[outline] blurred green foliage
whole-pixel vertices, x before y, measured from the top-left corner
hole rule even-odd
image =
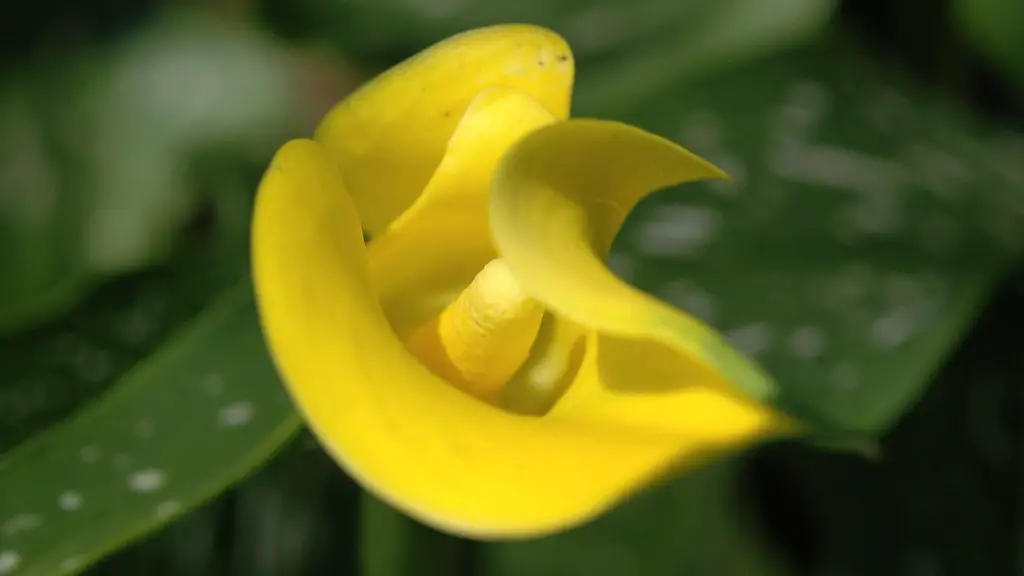
[[[0,92],[0,543],[0,575],[103,574],[627,575],[719,574],[728,576],[922,574],[1012,574],[1020,570],[1019,509],[1022,388],[1014,341],[1024,313],[1019,267],[1024,240],[1024,139],[1016,131],[1024,114],[1024,15],[1017,0],[867,1],[787,0],[498,1],[432,0],[140,3],[105,0],[88,9],[62,0],[4,14]],[[360,78],[459,30],[502,21],[534,21],[564,33],[579,54],[576,113],[628,120],[681,142],[729,171],[736,181],[668,191],[642,204],[616,242],[612,263],[619,275],[713,324],[772,371],[786,390],[784,408],[817,425],[817,448],[804,442],[762,447],[658,486],[586,527],[535,542],[480,545],[430,531],[365,495],[303,433],[262,346],[247,280],[247,229],[253,189],[270,154],[287,136],[307,133],[323,111]],[[879,447],[876,460],[819,448],[850,443]]]

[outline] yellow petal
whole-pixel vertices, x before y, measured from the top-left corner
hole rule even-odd
[[[483,90],[494,86],[520,90],[534,97],[554,115],[562,120],[568,116],[574,70],[571,50],[562,38],[550,30],[530,25],[499,25],[466,32],[443,41],[388,70],[339,103],[325,118],[317,131],[316,138],[328,148],[341,167],[364,226],[372,234],[377,234],[410,205],[423,188],[441,159],[450,136],[471,101]]]
[[[491,223],[496,247],[527,292],[559,315],[601,334],[599,362],[606,373],[602,386],[572,386],[556,410],[571,410],[580,417],[663,428],[687,415],[685,398],[695,387],[732,398],[738,389],[757,400],[771,397],[776,385],[768,375],[726,343],[716,332],[687,314],[628,285],[610,272],[603,261],[625,217],[644,196],[666,187],[697,180],[726,177],[719,169],[668,141],[628,125],[600,120],[572,120],[540,129],[521,140],[504,159],[495,178],[491,209]],[[704,411],[708,418],[721,420],[714,412]],[[759,414],[743,413],[756,420]]]
[[[523,92],[506,88],[496,88],[482,91],[469,106],[451,137],[443,158],[423,192],[396,221],[370,243],[370,272],[373,284],[392,323],[403,335],[406,329],[419,324],[434,316],[455,297],[496,254],[492,243],[488,218],[488,201],[493,174],[503,154],[519,139],[540,127],[553,123],[556,119],[540,102]]]
[[[477,538],[510,538],[542,535],[573,526],[600,513],[673,464],[716,448],[705,442],[683,442],[677,434],[613,428],[581,420],[519,416],[495,409],[455,389],[414,360],[392,331],[371,287],[360,221],[336,165],[318,143],[298,139],[282,147],[261,183],[255,207],[252,234],[253,276],[261,322],[271,353],[298,410],[333,458],[368,489],[397,508],[437,528]]]
[[[594,353],[587,355],[577,377],[549,413],[549,417],[604,425],[620,429],[675,435],[686,445],[696,445],[735,450],[762,440],[793,434],[797,431],[795,423],[769,406],[737,393],[723,375],[689,356],[651,340],[618,338],[590,332],[588,342]]]

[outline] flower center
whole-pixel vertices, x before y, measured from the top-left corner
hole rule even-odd
[[[525,361],[537,336],[544,313],[544,307],[524,293],[506,263],[497,258],[486,265],[457,299],[432,320],[414,331],[407,342],[409,349],[431,370],[465,392],[491,403],[496,403],[504,386]]]

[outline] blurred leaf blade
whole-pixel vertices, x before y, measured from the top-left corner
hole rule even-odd
[[[368,492],[363,492],[361,500],[359,535],[359,576],[398,576],[414,573],[421,576],[467,576],[476,574],[479,544],[429,527],[407,516]]]
[[[262,160],[286,137],[303,129],[306,99],[296,66],[300,57],[260,30],[219,20],[201,12],[169,9],[120,40],[89,47],[52,66],[17,75],[0,89],[0,295],[0,333],[9,334],[67,314],[102,280],[162,263],[174,255],[181,230],[195,215],[204,200],[196,180],[196,158],[214,151],[237,158]]]
[[[960,30],[972,45],[999,69],[1003,71],[1016,85],[1019,101],[1024,102],[1024,4],[1016,0],[955,0],[952,4],[952,9],[956,22]]]
[[[125,273],[166,259],[179,228],[194,212],[198,196],[188,177],[193,157],[209,149],[220,148],[259,157],[269,154],[282,139],[299,129],[302,104],[292,58],[284,48],[260,30],[219,20],[206,13],[183,10],[168,10],[126,40],[76,64],[50,83],[74,96],[67,101],[53,102],[56,126],[81,179],[79,193],[87,196],[86,212],[88,225],[81,231],[82,256],[96,274]]]
[[[686,78],[644,99],[635,98],[593,113],[624,119],[673,138],[720,165],[733,176],[734,182],[698,184],[656,195],[638,207],[617,239],[615,261],[633,282],[709,321],[775,374],[784,392],[779,404],[829,431],[867,437],[883,433],[914,405],[940,363],[972,324],[992,289],[1024,251],[1024,176],[1018,162],[1024,155],[1024,137],[991,129],[859,54],[855,45],[839,35],[796,49],[738,67],[695,83]],[[602,81],[615,85],[619,79],[611,74]]]
[[[676,89],[681,84],[755,60],[805,44],[825,30],[836,7],[836,2],[829,0],[787,0],[769,4],[755,0],[729,0],[703,3],[695,17],[673,20],[669,29],[652,34],[652,38],[623,51],[621,57],[589,67],[584,64],[580,68],[576,92],[575,115],[600,114],[607,110],[635,107],[636,103],[659,93]]]
[[[949,574],[1010,574],[1020,565],[1019,508],[1008,504],[1020,494],[1019,469],[1020,410],[1023,398],[1019,384],[1022,373],[1014,334],[1024,317],[1023,278],[1019,271],[1011,281],[1005,282],[965,341],[919,404],[885,439],[883,458],[869,463],[815,451],[793,444],[774,447],[761,456],[789,484],[792,497],[789,505],[807,512],[817,520],[819,548],[815,554],[820,574],[843,570],[858,574],[914,573]]]
[[[4,87],[0,97],[0,274],[0,334],[9,333],[69,309],[82,295],[87,285],[88,269],[78,256],[78,239],[81,233],[80,202],[67,188],[58,167],[58,160],[51,149],[42,112],[29,86],[20,78]]]
[[[556,3],[543,0],[461,2],[457,0],[426,0],[422,1],[386,0],[370,3],[347,1],[324,3],[306,0],[295,4],[319,32],[356,54],[390,56],[394,53],[415,51],[430,43],[468,29],[504,22],[527,22],[550,27],[567,37],[580,61],[631,51],[652,37],[670,37],[700,53],[697,57],[706,69],[714,69],[738,52],[735,48],[770,50],[784,47],[822,28],[835,7],[835,0],[788,0],[773,2],[770,10],[755,0],[641,0],[628,4],[615,0],[564,0]],[[695,42],[689,43],[687,36],[694,36]]]
[[[741,497],[742,458],[734,458],[705,467],[651,489],[589,524],[565,533],[530,542],[489,544],[484,546],[482,575],[491,576],[513,576],[523,574],[570,576],[620,576],[630,574],[649,576],[674,576],[680,574],[713,574],[723,576],[787,576],[796,574],[753,523]]]
[[[280,385],[263,344],[247,283],[228,294],[165,347],[130,372],[105,395],[66,422],[18,447],[0,462],[0,493],[20,496],[2,501],[0,513],[6,532],[2,554],[18,558],[19,574],[50,574],[63,570],[73,573],[124,542],[156,528],[233,483],[265,459],[299,428],[299,420]]]

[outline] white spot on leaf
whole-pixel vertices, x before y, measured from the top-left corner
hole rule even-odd
[[[83,461],[87,463],[91,463],[95,462],[99,459],[101,452],[96,446],[90,445],[83,447],[80,451],[80,456]]]
[[[58,568],[61,573],[66,574],[77,572],[84,564],[84,558],[79,555],[74,555],[66,558],[60,562]]]
[[[181,510],[181,503],[175,500],[167,500],[157,505],[155,511],[156,516],[160,518],[166,518],[175,514]]]
[[[6,536],[10,536],[22,532],[35,529],[42,525],[42,518],[36,514],[18,514],[5,521],[0,527],[0,533]]]
[[[717,237],[721,224],[721,217],[719,213],[709,208],[693,206],[677,206],[661,207],[644,220],[638,223],[635,237],[638,247],[645,253],[652,256],[674,257],[692,255],[704,248]]]
[[[824,353],[826,341],[825,335],[821,329],[814,326],[801,326],[792,333],[789,339],[789,349],[792,354],[799,358],[815,358],[820,356]]]
[[[254,407],[252,403],[247,401],[238,401],[223,407],[219,410],[218,417],[219,424],[223,427],[231,428],[242,426],[249,423],[252,419],[254,415]]]
[[[151,493],[160,490],[166,485],[167,481],[166,474],[160,470],[151,468],[138,471],[129,476],[128,483],[130,489],[135,492],[140,493]]]
[[[62,493],[58,498],[58,504],[60,508],[66,511],[74,511],[80,509],[84,502],[84,497],[78,492],[69,490]]]
[[[4,575],[13,574],[17,569],[21,563],[21,556],[16,552],[12,550],[4,550],[0,552],[0,575]]]
[[[757,356],[767,351],[773,343],[774,339],[774,332],[771,327],[764,323],[752,323],[730,330],[725,334],[728,340],[736,347],[745,353],[750,356]]]
[[[888,349],[896,347],[906,342],[916,330],[917,326],[913,315],[907,310],[895,310],[876,319],[871,327],[870,338],[877,346]]]

